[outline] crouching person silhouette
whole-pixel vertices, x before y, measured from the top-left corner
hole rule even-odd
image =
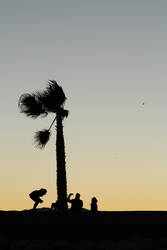
[[[43,200],[39,198],[42,196],[46,194],[47,192],[47,190],[42,188],[40,190],[36,190],[30,193],[29,195],[31,199],[35,202],[33,208],[33,209],[37,209],[35,208],[37,207],[39,203],[43,203]]]
[[[71,202],[71,211],[80,211],[82,209],[83,205],[83,201],[81,200],[80,199],[80,194],[78,193],[77,192],[74,199],[70,199],[70,198],[73,194],[74,193],[70,193],[67,198],[67,200],[70,204]]]

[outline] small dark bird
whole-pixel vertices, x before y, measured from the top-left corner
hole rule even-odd
[[[144,107],[145,103],[145,102],[143,102],[142,104]]]

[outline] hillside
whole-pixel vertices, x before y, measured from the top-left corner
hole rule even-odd
[[[30,249],[47,250],[53,250],[57,249],[62,250],[100,250],[139,249],[167,249],[167,212],[153,211],[112,212],[108,211],[99,212],[93,215],[90,211],[84,210],[81,212],[73,212],[69,211],[65,213],[57,212],[52,212],[47,208],[42,208],[35,211],[30,210],[18,211],[0,211],[0,249],[17,250],[26,250]]]
[[[102,211],[95,213],[93,213],[88,210],[84,209],[80,212],[74,212],[70,211],[64,212],[53,212],[48,208],[40,208],[35,210],[11,211],[0,211],[0,223],[6,225],[8,224],[37,225],[43,224],[48,225],[52,224],[57,225],[67,224],[69,225],[74,224],[87,225],[85,224],[94,225],[100,224],[103,225],[127,225],[131,224],[136,225],[154,225],[154,224],[158,225],[167,224],[167,211]]]

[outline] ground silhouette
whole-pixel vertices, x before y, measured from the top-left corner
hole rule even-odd
[[[15,250],[22,249],[22,250],[33,249],[44,250],[42,249],[53,250],[57,249],[66,250],[78,250],[82,249],[89,250],[106,250],[110,249],[117,250],[131,249],[135,250],[152,249],[167,249],[167,212],[155,211],[132,211],[128,212],[124,211],[120,212],[112,211],[101,211],[93,214],[90,210],[83,209],[79,212],[69,210],[64,212],[58,211],[53,211],[49,208],[38,208],[34,210],[14,211],[0,211],[0,249],[10,249]]]

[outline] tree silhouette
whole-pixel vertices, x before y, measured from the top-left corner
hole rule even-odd
[[[49,128],[35,133],[35,143],[38,148],[43,149],[47,143],[50,137],[50,131],[55,121],[56,121],[56,131],[57,129],[56,138],[56,148],[57,170],[57,196],[59,203],[59,210],[63,211],[67,210],[67,188],[66,171],[65,152],[65,148],[63,130],[63,119],[68,116],[69,111],[64,109],[64,105],[66,100],[66,97],[63,90],[61,86],[59,86],[55,80],[49,80],[45,91],[37,91],[31,94],[21,94],[18,104],[21,112],[27,116],[32,118],[36,118],[40,116],[44,117],[48,115],[48,113],[54,113],[55,117]]]

